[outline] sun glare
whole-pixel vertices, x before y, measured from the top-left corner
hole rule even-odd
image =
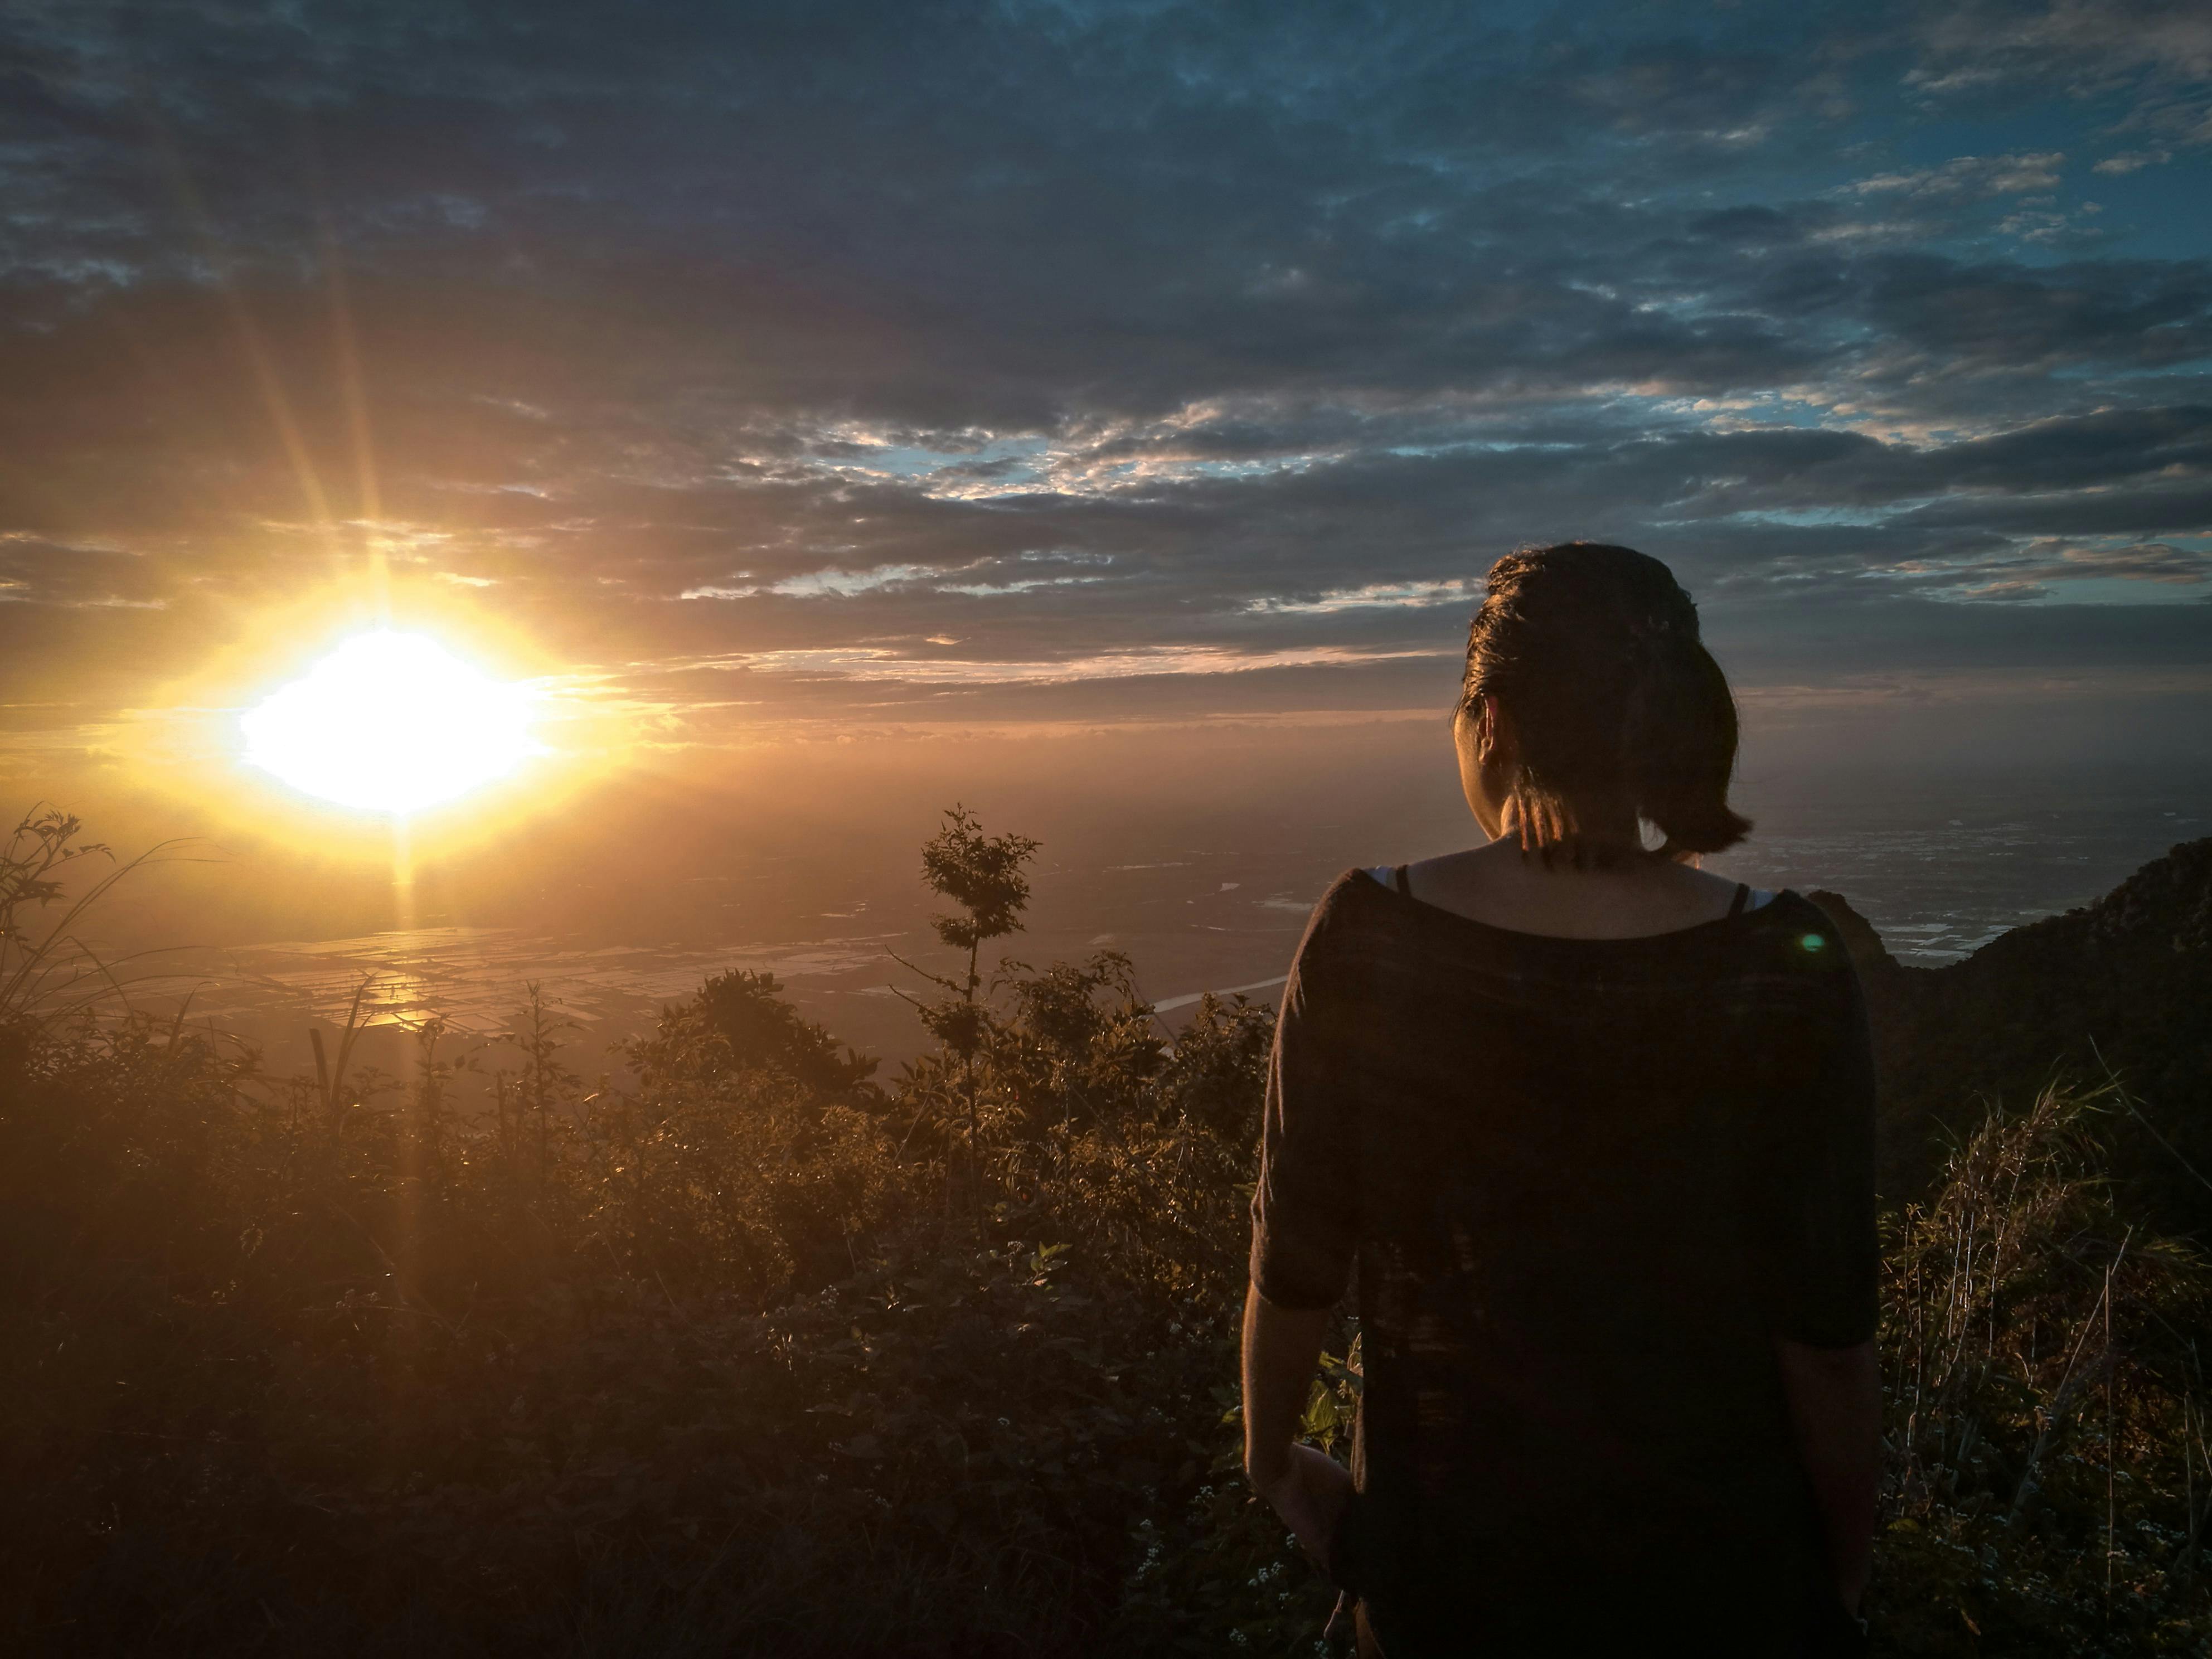
[[[529,732],[530,702],[524,687],[495,681],[425,635],[385,629],[355,636],[319,662],[304,677],[283,687],[242,716],[246,759],[302,793],[350,807],[402,815],[447,801],[507,774],[536,749]]]

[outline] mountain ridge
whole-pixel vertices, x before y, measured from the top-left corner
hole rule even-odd
[[[2053,1079],[2063,1077],[2094,1086],[2117,1079],[2133,1107],[2116,1106],[2114,1176],[2135,1188],[2172,1225],[2212,1237],[2212,1187],[2199,1172],[2212,1169],[2212,842],[2209,837],[2176,844],[2092,903],[2010,929],[1960,961],[1934,969],[1903,965],[1885,949],[1877,931],[1834,891],[1808,892],[1834,921],[1864,984],[1882,1081],[1884,1194],[1905,1198],[1922,1189],[1940,1167],[1947,1144],[1977,1121],[1984,1099],[2016,1110]]]

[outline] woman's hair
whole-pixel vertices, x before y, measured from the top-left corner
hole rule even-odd
[[[1517,772],[1510,788],[1526,848],[1610,864],[1624,849],[1584,836],[1582,820],[1594,811],[1614,817],[1625,806],[1664,836],[1656,856],[1719,851],[1741,840],[1752,825],[1726,803],[1738,742],[1737,709],[1724,675],[1700,641],[1696,607],[1663,562],[1622,546],[1577,542],[1516,550],[1490,569],[1486,597],[1471,625],[1460,710],[1474,718],[1491,693],[1510,714],[1517,743]]]

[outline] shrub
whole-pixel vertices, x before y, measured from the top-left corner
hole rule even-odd
[[[455,1113],[434,1020],[405,1084],[353,1071],[345,1036],[308,1079],[264,1076],[255,1057],[179,1023],[18,1024],[0,1058],[8,1418],[0,1463],[15,1499],[0,1526],[12,1645],[22,1650],[900,1653],[1089,1653],[1126,1621],[1145,1527],[1183,1523],[1222,1453],[1250,1148],[1183,1109],[1200,1085],[1224,1124],[1256,1113],[1263,1012],[1209,1005],[1180,1044],[1163,1036],[1117,957],[1012,975],[976,1002],[977,1044],[921,1062],[889,1094],[758,975],[714,980],[635,1048],[636,1084],[584,1095],[560,1013],[532,986],[481,1120]]]
[[[2190,1246],[2145,1236],[2113,1213],[2096,1135],[2115,1090],[2086,1095],[2046,1091],[2023,1115],[1991,1113],[1951,1159],[1942,1186],[1895,1218],[1887,1261],[1882,1349],[1890,1459],[1886,1524],[1869,1607],[1882,1639],[1896,1651],[1917,1654],[2202,1652],[2212,1630],[2199,1547],[2212,1493],[2203,1426],[2205,1390],[2198,1350],[2212,1279]]]
[[[1252,1158],[1273,1018],[1264,1006],[1211,998],[1172,1036],[1137,994],[1128,961],[1111,951],[1082,963],[949,979],[957,1043],[915,1062],[887,1089],[760,975],[722,975],[633,1048],[635,1083],[584,1094],[559,1011],[530,987],[485,1116],[456,1114],[434,1020],[406,1083],[350,1073],[345,1040],[312,1078],[268,1078],[252,1055],[178,1020],[15,1016],[0,1030],[0,1637],[13,1651],[1029,1656],[1316,1651],[1332,1597],[1241,1481],[1235,1371]],[[1871,1613],[1879,1650],[1917,1654],[2204,1651],[2212,1623],[2199,1549],[2212,1497],[2197,1340],[2212,1280],[2194,1253],[2125,1224],[2099,1170],[2107,1096],[2048,1094],[2023,1116],[1989,1115],[1933,1192],[1890,1218],[1881,1340],[1890,1467]],[[1017,924],[1024,842],[987,840],[964,815],[945,854],[985,860],[993,928]],[[1308,1437],[1340,1444],[1359,1387],[1356,1334],[1346,1322],[1310,1401]]]

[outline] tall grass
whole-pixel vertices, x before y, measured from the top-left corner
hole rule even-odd
[[[125,879],[146,866],[190,857],[187,841],[171,841],[118,863],[109,845],[83,840],[82,820],[41,802],[27,810],[0,850],[0,1031],[71,1018],[106,1006],[127,1005],[132,981],[145,976],[143,965],[157,950],[107,957],[84,938],[79,926]],[[98,876],[70,890],[73,881],[93,864],[105,866]]]
[[[2202,1425],[2206,1396],[2200,1352],[2212,1303],[2212,1273],[2194,1248],[2144,1235],[2116,1213],[2100,1169],[2099,1131],[2124,1104],[2118,1084],[2080,1091],[2048,1088],[2016,1116],[1993,1109],[1951,1159],[1939,1189],[1896,1216],[1887,1259],[1882,1350],[1891,1452],[1882,1559],[1873,1602],[1887,1638],[1903,1652],[2197,1652],[2211,1630],[2200,1547],[2212,1492]]]

